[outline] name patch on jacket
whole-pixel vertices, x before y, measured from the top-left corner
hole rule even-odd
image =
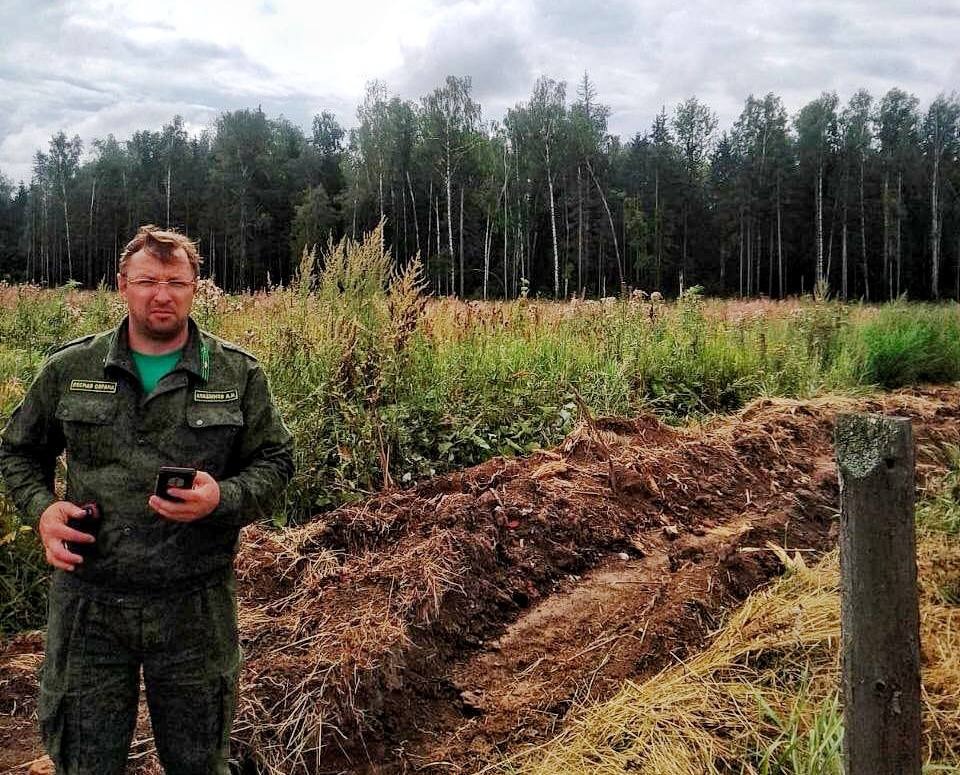
[[[75,379],[71,381],[69,389],[71,391],[102,393],[117,393],[117,382]]]
[[[194,395],[195,402],[226,402],[238,400],[238,392],[235,388],[230,390],[217,391],[195,390]]]

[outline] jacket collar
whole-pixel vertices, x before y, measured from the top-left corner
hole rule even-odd
[[[188,320],[188,338],[175,369],[184,369],[206,382],[209,367],[209,347],[196,323],[191,316]],[[138,373],[133,362],[132,353],[129,343],[129,319],[125,316],[113,333],[109,349],[104,362],[105,368],[114,367],[124,370],[136,378]]]

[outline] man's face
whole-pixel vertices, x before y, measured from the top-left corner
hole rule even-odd
[[[118,276],[119,292],[127,303],[130,323],[142,336],[157,342],[174,340],[185,329],[195,293],[195,279],[193,269],[185,252],[181,247],[171,254],[170,260],[164,261],[142,249],[128,258],[123,273]],[[172,284],[158,284],[154,281],[173,281]]]

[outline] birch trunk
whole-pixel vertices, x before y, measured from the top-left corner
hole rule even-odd
[[[68,271],[69,279],[73,279],[72,256],[68,212],[68,208],[64,176],[62,171],[60,177],[65,230],[68,264]]]
[[[490,225],[490,216],[488,212],[486,222],[484,245],[484,262],[483,285],[483,300],[486,301],[488,293],[488,285],[490,265],[491,242]]]
[[[439,205],[439,195],[435,200],[435,215],[436,237],[437,255],[440,256],[441,250],[440,214]],[[439,291],[439,277],[438,279],[438,293]]]
[[[503,232],[503,294],[506,299],[509,295],[508,280],[509,276],[508,267],[508,238],[509,212],[508,181],[509,171],[506,145],[504,145],[504,177],[502,191],[504,213]]]
[[[615,254],[617,262],[618,274],[622,294],[625,287],[622,262],[617,237],[616,231],[607,199],[592,168],[589,159],[586,163],[589,172],[601,197],[602,202],[607,215],[615,250]]]
[[[772,221],[770,223],[768,251],[768,298],[773,298],[774,271],[774,227]]]
[[[741,206],[740,215],[739,244],[739,296],[742,300],[744,296],[744,283],[745,275],[744,271],[745,267],[744,260],[745,253],[744,248],[744,216],[742,207]]]
[[[430,277],[431,234],[432,213],[433,193],[433,181],[431,176],[428,193],[427,208],[426,241],[426,265],[427,277]]]
[[[555,217],[555,205],[552,172],[550,161],[550,145],[548,141],[545,147],[546,153],[546,161],[548,180],[550,215],[550,220],[554,263],[553,282],[554,298],[558,298],[559,294],[559,262],[557,240]]]
[[[845,200],[843,206],[842,229],[842,244],[841,248],[842,256],[842,271],[841,290],[842,300],[848,300],[848,245],[847,238],[848,234],[847,229],[847,204]]]
[[[447,211],[447,216],[448,246],[450,261],[450,293],[455,293],[455,265],[452,229],[452,180],[451,151],[449,138],[448,137],[446,148],[446,159],[445,180]]]
[[[780,178],[778,171],[776,208],[777,214],[777,248],[778,264],[779,296],[780,300],[784,298],[784,270],[782,244],[782,211],[780,193]]]
[[[901,294],[902,243],[902,171],[898,171],[897,188],[896,233],[896,247],[895,251],[896,271],[896,295],[898,298]]]
[[[403,217],[403,255],[405,261],[409,257],[408,238],[408,222],[406,200],[406,191],[401,182],[400,186],[401,194],[401,202]]]
[[[93,234],[94,212],[96,185],[97,179],[93,176],[91,191],[90,203],[88,217],[87,261],[87,265],[85,273],[87,285],[92,283],[94,272],[94,262],[95,252],[93,242]]]
[[[385,254],[385,229],[383,228],[385,219],[383,195],[383,184],[382,161],[381,163],[381,168],[378,172],[379,209],[380,217],[380,241],[381,255]]]
[[[166,184],[166,228],[170,227],[171,192],[171,166],[168,161],[167,167]]]
[[[583,238],[583,205],[582,182],[582,175],[581,166],[578,164],[577,171],[578,216],[577,256],[578,295],[582,295],[583,286],[582,279]]]
[[[890,206],[889,195],[889,171],[885,171],[884,175],[882,201],[883,199],[883,276],[884,282],[887,287],[888,300],[893,299],[893,288],[892,273],[890,269],[890,223],[889,210]]]
[[[659,193],[659,168],[655,167],[654,214],[655,218],[654,231],[656,260],[655,265],[656,280],[657,290],[662,292],[662,243],[660,229],[661,223]],[[741,242],[741,271],[742,269],[742,240]],[[741,297],[742,295],[742,270],[741,272]],[[742,226],[742,211],[741,213],[741,228]]]
[[[822,162],[818,165],[816,191],[816,248],[817,252],[816,275],[816,284],[821,287],[815,288],[815,292],[820,292],[824,278],[823,224],[822,199],[822,185],[823,167]]]
[[[862,268],[864,285],[864,298],[869,302],[870,298],[868,265],[866,243],[865,215],[864,196],[864,156],[861,152],[860,167],[860,184],[859,188],[860,200],[861,251]]]
[[[406,175],[411,201],[415,235],[416,252],[419,255],[421,251],[418,218],[415,194],[410,177],[409,170],[407,170]],[[428,234],[429,232],[429,208],[428,210]]]
[[[939,263],[940,225],[938,181],[939,176],[940,156],[939,149],[935,147],[933,173],[931,183],[931,255],[932,259],[931,268],[931,288],[934,299],[939,299]]]

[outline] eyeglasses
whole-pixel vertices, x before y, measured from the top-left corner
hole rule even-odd
[[[196,284],[196,280],[190,281],[176,279],[164,281],[148,278],[127,279],[128,284],[144,291],[155,291],[161,286],[167,286],[171,292],[186,292],[194,288]]]

